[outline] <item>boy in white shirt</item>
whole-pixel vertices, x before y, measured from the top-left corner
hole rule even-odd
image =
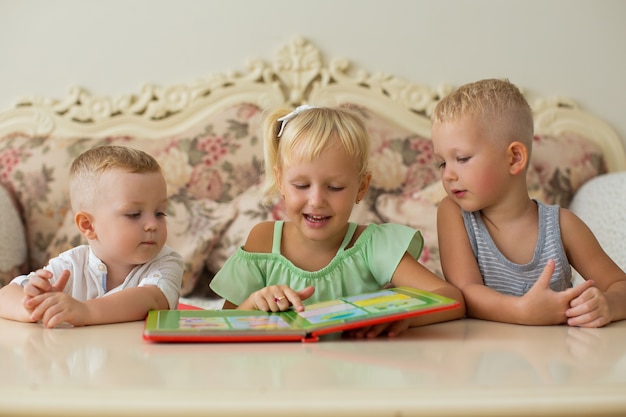
[[[165,214],[168,202],[166,184],[159,165],[153,157],[141,151],[121,146],[101,146],[86,151],[74,160],[70,170],[70,198],[76,225],[89,243],[69,250],[50,260],[45,267],[27,275],[17,277],[0,290],[0,317],[25,322],[41,322],[47,327],[54,327],[64,323],[78,326],[142,320],[150,309],[176,309],[183,277],[183,261],[181,256],[165,245],[167,234]]]

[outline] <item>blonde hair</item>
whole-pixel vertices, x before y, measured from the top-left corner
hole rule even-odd
[[[86,151],[77,157],[73,162],[70,168],[69,180],[70,198],[73,211],[86,210],[90,209],[96,199],[98,193],[97,184],[103,172],[113,169],[122,169],[132,173],[144,173],[161,172],[161,168],[156,159],[144,152],[136,149],[120,146],[107,145],[93,148]]]
[[[506,79],[486,79],[470,83],[462,86],[445,97],[437,104],[431,117],[432,125],[454,122],[469,116],[482,123],[484,127],[490,133],[490,137],[506,148],[512,141],[518,141],[522,143],[531,151],[534,132],[534,127],[532,111],[524,96],[516,86]]]
[[[300,111],[284,123],[277,120],[291,113],[290,109],[282,108],[270,112],[266,117],[263,124],[265,169],[265,181],[264,194],[269,200],[278,193],[275,167],[280,171],[298,161],[310,161],[320,155],[324,149],[333,144],[340,144],[349,156],[356,158],[359,175],[364,175],[368,170],[370,139],[365,126],[361,118],[351,110],[340,108],[318,107],[311,107]],[[283,127],[281,135],[277,137]]]

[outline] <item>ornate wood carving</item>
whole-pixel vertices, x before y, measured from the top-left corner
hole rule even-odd
[[[281,105],[294,106],[304,103],[323,105],[333,105],[348,102],[361,104],[403,127],[425,137],[430,135],[429,117],[438,100],[454,88],[447,84],[431,87],[410,82],[392,75],[378,72],[371,73],[359,68],[353,68],[346,58],[334,58],[326,65],[319,49],[301,37],[296,37],[278,50],[273,64],[257,59],[249,61],[245,72],[214,73],[194,82],[163,87],[152,84],[143,85],[138,92],[112,97],[92,95],[85,87],[73,86],[64,99],[30,97],[19,100],[14,109],[0,113],[0,135],[18,131],[40,137],[56,134],[74,135],[103,134],[136,134],[145,137],[155,137],[178,132],[229,106],[244,102],[254,103],[263,108]],[[557,134],[569,130],[580,133],[599,144],[606,154],[610,170],[626,169],[626,158],[623,144],[612,128],[599,118],[583,111],[572,100],[565,98],[538,99],[534,104],[536,132]]]

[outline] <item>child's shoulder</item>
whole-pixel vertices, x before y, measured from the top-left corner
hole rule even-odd
[[[244,245],[244,249],[248,252],[261,253],[271,253],[274,233],[275,221],[263,221],[253,226]]]
[[[90,254],[90,249],[89,245],[84,244],[73,247],[62,252],[51,258],[50,261],[57,259],[61,259],[65,260],[69,262],[75,262],[79,261],[81,262],[85,261],[89,258]]]
[[[458,214],[462,211],[460,207],[450,196],[446,196],[442,198],[438,205],[437,212],[438,210],[438,215],[451,213],[454,214]]]
[[[558,207],[559,217],[559,222],[561,233],[571,231],[578,233],[582,232],[584,229],[588,229],[588,227],[584,221],[579,217],[575,213],[568,209],[563,207]]]

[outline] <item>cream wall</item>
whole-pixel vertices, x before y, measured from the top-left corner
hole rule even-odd
[[[530,96],[569,96],[584,108],[604,118],[615,128],[626,143],[626,119],[625,115],[626,79],[626,0],[218,0],[54,0],[0,0],[0,110],[9,107],[21,96],[30,95],[64,98],[70,85],[80,84],[99,96],[136,92],[147,82],[163,85],[191,81],[213,72],[236,70],[244,71],[247,58],[273,59],[275,51],[298,33],[323,50],[327,58],[346,57],[357,67],[372,72],[387,72],[415,82],[435,85],[445,82],[455,85],[485,77],[506,77],[525,89]]]

